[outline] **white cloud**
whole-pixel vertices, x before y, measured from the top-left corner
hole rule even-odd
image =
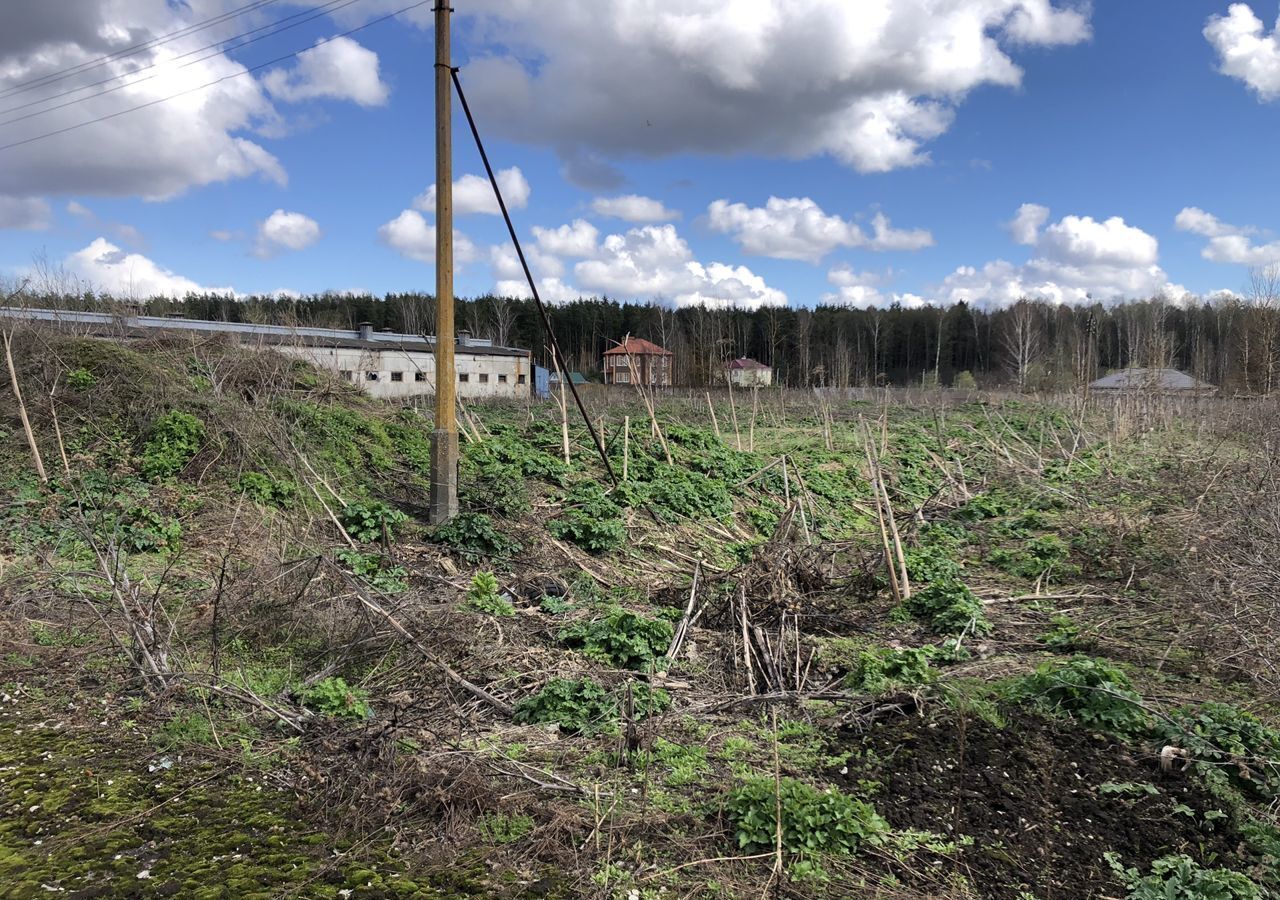
[[[300,213],[278,209],[258,225],[255,255],[265,259],[285,251],[299,251],[314,245],[322,236],[322,231],[318,223],[309,217]]]
[[[414,210],[403,210],[399,216],[379,228],[378,234],[381,241],[404,257],[433,265],[435,261],[437,228],[433,223],[428,223],[420,213]],[[467,236],[454,229],[454,259],[456,268],[482,258],[479,249]]]
[[[145,236],[134,226],[123,223],[104,221],[91,209],[75,200],[68,202],[66,209],[68,213],[81,220],[87,228],[99,231],[105,230],[117,239],[136,248],[145,249],[147,242]]]
[[[658,200],[634,194],[629,194],[610,198],[602,197],[595,198],[592,203],[592,210],[599,215],[621,219],[629,222],[645,224],[669,221],[680,218],[680,212],[666,207]]]
[[[755,308],[762,305],[786,305],[786,294],[767,285],[764,279],[744,266],[733,266],[717,262],[704,264],[694,259],[692,251],[672,224],[637,227],[622,234],[609,234],[596,248],[591,258],[581,260],[574,267],[575,280],[584,290],[625,300],[667,298],[681,306],[702,305],[713,307]]]
[[[1064,303],[1150,297],[1160,294],[1176,299],[1186,294],[1185,288],[1170,281],[1158,262],[1158,242],[1153,236],[1115,216],[1100,222],[1088,216],[1069,215],[1033,235],[1016,227],[1019,220],[1032,221],[1040,218],[1039,208],[1024,215],[1025,205],[1011,228],[1016,238],[1032,238],[1033,257],[1021,266],[1001,259],[980,266],[960,266],[942,282],[937,293],[941,301],[1003,306],[1024,297]]]
[[[602,0],[589,4],[563,4],[549,17],[539,3],[475,0],[459,15],[476,17],[498,51],[469,62],[469,93],[504,136],[555,148],[567,163],[632,156],[655,157],[688,152],[798,158],[827,155],[867,173],[927,163],[926,143],[946,131],[967,94],[983,85],[1018,87],[1023,72],[1009,54],[1014,47],[1071,45],[1089,38],[1087,4],[1046,0],[916,0],[865,2],[842,0],[794,0],[784,5],[748,0],[688,0],[673,7],[656,8],[646,0]]]
[[[100,236],[87,247],[68,256],[64,263],[66,269],[86,282],[96,290],[124,298],[144,299],[155,296],[181,297],[189,293],[235,293],[229,287],[207,287],[162,267],[150,259],[140,254],[127,252]]]
[[[539,249],[546,254],[576,258],[592,256],[596,251],[599,232],[595,226],[583,219],[576,219],[572,223],[553,228],[536,227],[532,229]]]
[[[932,235],[926,230],[894,230],[883,213],[877,212],[873,220],[873,235],[870,239],[857,224],[826,212],[811,198],[788,198],[770,197],[765,206],[752,208],[742,203],[730,203],[723,199],[712,202],[708,209],[710,226],[715,230],[728,234],[748,253],[776,258],[817,262],[836,247],[859,247],[879,251],[920,249],[934,244]]]
[[[1236,226],[1225,223],[1212,214],[1196,207],[1188,207],[1180,211],[1175,220],[1176,227],[1180,230],[1210,238],[1200,254],[1206,259],[1214,262],[1254,266],[1266,266],[1280,262],[1280,240],[1262,244],[1255,244],[1252,237],[1260,232],[1253,226]]]
[[[0,168],[0,195],[58,194],[168,198],[197,186],[259,176],[282,185],[287,177],[277,158],[242,133],[275,122],[277,115],[255,78],[243,74],[246,67],[223,54],[176,59],[210,42],[210,31],[184,37],[127,58],[110,59],[94,70],[94,80],[128,75],[140,65],[156,63],[155,77],[131,79],[121,90],[96,96],[91,93],[75,104],[6,126],[3,144],[15,143],[150,103],[154,105],[62,134],[5,150]],[[20,4],[7,19],[0,42],[0,91],[76,66],[189,24],[173,4],[153,2],[122,4],[113,0],[85,0],[72,4],[58,0],[43,0],[38,4]],[[229,22],[216,36],[230,36],[238,25]]]
[[[822,304],[841,305],[859,308],[884,308],[895,305],[913,308],[928,305],[923,298],[911,293],[883,293],[879,287],[886,278],[879,273],[867,271],[859,272],[847,265],[839,265],[828,271],[828,281],[838,290],[821,295]]]
[[[1243,82],[1256,92],[1260,100],[1269,101],[1280,97],[1280,28],[1267,33],[1263,22],[1246,3],[1232,3],[1226,15],[1210,17],[1202,33],[1216,51],[1219,59],[1219,71]]]
[[[481,214],[500,215],[501,210],[488,178],[473,174],[467,174],[453,182],[453,210],[456,215]],[[518,166],[497,171],[495,176],[509,210],[522,209],[527,206],[531,193],[530,185]],[[432,184],[425,192],[413,200],[413,207],[423,212],[434,214],[436,202],[436,185]]]
[[[389,98],[389,88],[381,79],[378,55],[348,37],[337,37],[329,40],[318,42],[316,46],[299,54],[293,69],[275,69],[265,74],[261,81],[272,97],[287,102],[324,98],[352,101],[364,107],[383,106]]]
[[[1016,243],[1029,246],[1033,246],[1038,239],[1040,229],[1044,226],[1050,214],[1049,208],[1034,203],[1025,203],[1019,209],[1015,217],[1007,226],[1010,233]]]
[[[50,227],[53,221],[51,208],[47,201],[34,197],[12,197],[0,195],[0,230],[10,229],[25,230],[44,230]]]

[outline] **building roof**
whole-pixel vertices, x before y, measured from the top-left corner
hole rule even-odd
[[[669,351],[651,342],[644,339],[629,336],[617,346],[605,351],[604,356],[621,355],[654,355],[669,356],[673,354]]]
[[[232,335],[243,341],[257,341],[264,344],[427,353],[434,353],[435,336],[372,331],[368,326],[352,330],[221,322],[164,316],[117,315],[109,313],[11,307],[0,307],[0,318],[38,321],[89,336],[115,337],[178,332],[197,332]],[[457,342],[455,354],[478,356],[529,356],[528,350],[495,346],[491,341],[467,337]]]
[[[1208,391],[1216,389],[1212,385],[1202,382],[1187,374],[1178,370],[1169,368],[1128,368],[1116,372],[1095,381],[1089,387],[1094,390],[1145,390],[1168,391]]]
[[[724,366],[728,369],[733,370],[768,370],[771,368],[753,359],[743,357],[730,361]]]

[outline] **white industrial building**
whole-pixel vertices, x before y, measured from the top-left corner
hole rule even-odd
[[[330,370],[373,396],[387,400],[435,394],[435,337],[376,331],[367,323],[352,330],[215,322],[192,319],[39,309],[0,308],[0,317],[44,322],[91,336],[126,340],[173,332],[190,332],[227,335],[246,345],[267,348],[308,361],[319,368]],[[492,341],[473,338],[466,332],[459,332],[454,350],[458,396],[468,399],[497,398],[524,399],[534,390],[534,369],[529,351],[493,345]]]

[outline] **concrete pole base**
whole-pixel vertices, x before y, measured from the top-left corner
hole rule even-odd
[[[456,516],[458,511],[458,495],[459,445],[457,432],[433,430],[431,442],[431,470],[433,474],[430,501],[430,521],[433,526],[446,523]]]

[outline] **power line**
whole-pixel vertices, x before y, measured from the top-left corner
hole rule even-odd
[[[0,92],[0,99],[11,95],[51,84],[103,65],[113,60],[122,59],[216,25],[243,14],[280,1],[278,0],[256,0],[249,4],[211,18],[101,57],[11,86]]]
[[[177,56],[166,62],[174,62],[189,56],[209,50],[275,26],[311,12],[306,18],[254,37],[224,51],[219,49],[176,67],[182,69],[218,56],[227,51],[240,49],[248,45],[310,22],[360,1],[356,0],[330,0],[319,8],[298,13],[232,37]],[[161,76],[170,70],[164,70],[82,97],[9,119],[0,122],[0,126],[10,125],[62,109],[137,85]],[[116,76],[94,83],[71,89],[55,95],[0,111],[0,116],[52,101],[64,96],[113,82],[125,77],[159,67],[161,63],[153,63],[125,75]]]
[[[279,57],[180,92],[125,109],[29,138],[0,146],[0,152],[23,146],[48,138],[74,131],[91,125],[110,120],[198,92],[226,81],[245,76],[290,59],[311,48],[305,47]],[[313,46],[318,46],[353,34],[435,1],[431,0],[421,0],[341,33],[322,40]]]

